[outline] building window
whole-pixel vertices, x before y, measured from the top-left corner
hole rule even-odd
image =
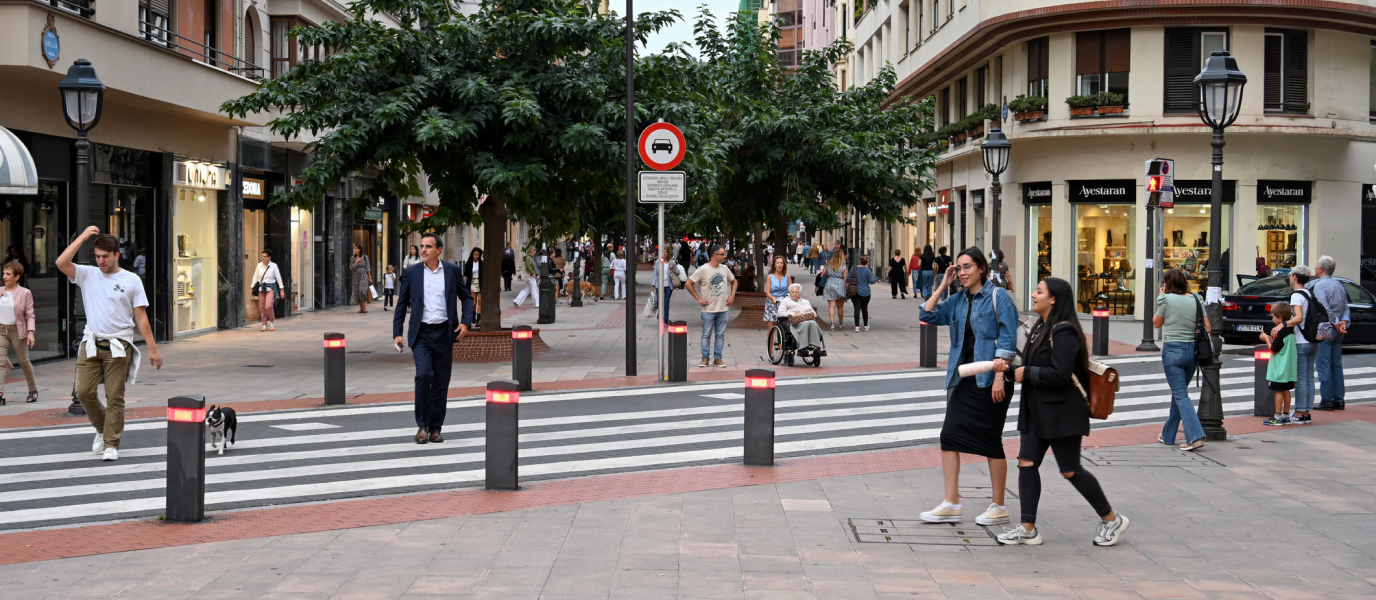
[[[974,101],[976,108],[981,108],[987,103],[987,93],[986,89],[987,83],[988,65],[975,69],[973,77],[974,81]]]
[[[1308,114],[1307,85],[1307,31],[1267,29],[1265,34],[1264,57],[1264,111],[1269,112],[1280,112],[1294,114]]]
[[[1376,43],[1373,43],[1370,49],[1369,95],[1369,117],[1376,120]]]
[[[950,100],[951,96],[949,87],[942,89],[939,93],[938,100],[941,117],[941,125],[944,126],[950,124],[951,120]]]
[[[956,81],[955,90],[955,114],[958,119],[964,119],[968,114],[968,78],[962,78]]]
[[[1125,105],[1128,95],[1131,37],[1129,29],[1082,32],[1076,33],[1076,58],[1077,94],[1082,95],[1092,95],[1104,91],[1123,95]]]
[[[292,65],[291,46],[288,34],[291,28],[291,22],[284,20],[273,19],[271,23],[271,76],[275,78],[285,74]]]
[[[1028,61],[1027,65],[1028,85],[1027,95],[1037,97],[1047,97],[1049,72],[1049,38],[1045,37],[1027,41],[1027,53]]]
[[[141,3],[139,7],[139,33],[143,39],[164,45],[168,43],[170,36],[168,29],[169,23],[168,0],[151,0],[151,2]]]
[[[933,15],[931,31],[934,33],[939,28],[940,14],[939,6],[940,2],[939,0],[932,0],[932,13]]]
[[[1166,28],[1165,33],[1165,68],[1164,113],[1197,113],[1197,95],[1193,81],[1202,69],[1204,60],[1215,50],[1228,48],[1228,31],[1217,29],[1212,30],[1189,28]]]

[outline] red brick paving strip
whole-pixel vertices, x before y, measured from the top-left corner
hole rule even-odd
[[[932,447],[789,459],[772,468],[722,465],[528,483],[518,492],[489,492],[478,488],[403,496],[345,500],[320,504],[215,513],[204,523],[190,524],[144,521],[0,534],[0,564],[11,564],[106,553],[344,529],[620,499],[911,470],[940,466],[940,450]],[[1161,425],[1151,424],[1092,431],[1086,440],[1085,447],[1127,446],[1154,442]],[[1355,405],[1344,412],[1316,413],[1316,425],[1358,420],[1376,423],[1376,405]],[[1262,426],[1260,418],[1243,416],[1226,419],[1225,428],[1233,435],[1279,430]],[[1017,438],[1005,438],[1004,446],[1009,458],[1016,456]],[[966,455],[964,462],[983,462],[984,458]]]

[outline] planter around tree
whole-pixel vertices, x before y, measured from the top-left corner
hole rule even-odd
[[[1125,107],[1123,106],[1101,106],[1097,109],[1099,115],[1118,114],[1123,114]]]
[[[1073,117],[1089,116],[1094,114],[1096,108],[1092,107],[1086,108],[1070,108],[1070,116]]]
[[[512,357],[512,334],[510,328],[494,331],[469,331],[463,338],[456,340],[453,352],[453,362],[497,362],[510,361]],[[542,340],[539,329],[533,329],[532,348],[532,355],[538,357],[551,351],[550,347]]]
[[[1042,119],[1044,115],[1044,110],[1037,110],[1035,111],[1029,111],[1014,113],[1013,117],[1015,121],[1032,121]]]
[[[765,294],[761,292],[736,292],[734,304],[740,307],[741,311],[735,319],[728,323],[728,327],[755,329],[765,329],[770,325],[763,320],[767,300]]]

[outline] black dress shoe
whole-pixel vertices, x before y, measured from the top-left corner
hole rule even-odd
[[[1318,406],[1314,407],[1314,410],[1326,411],[1330,411],[1335,410],[1335,403],[1326,401],[1325,402],[1321,402]]]
[[[1345,401],[1340,399],[1334,401],[1334,410],[1345,410]]]

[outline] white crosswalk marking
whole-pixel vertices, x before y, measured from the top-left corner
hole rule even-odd
[[[483,422],[457,422],[445,426],[446,444],[417,445],[409,441],[415,427],[400,427],[412,409],[410,403],[246,415],[240,417],[240,442],[224,456],[207,456],[207,505],[216,508],[232,508],[478,484],[483,478]],[[628,404],[613,412],[573,412],[564,416],[529,418],[521,420],[521,476],[530,478],[739,461],[742,430],[740,383],[718,384],[531,396],[553,402],[627,397],[654,400],[654,393],[678,392],[683,407],[634,409]],[[3,432],[0,440],[25,441],[0,445],[0,449],[0,527],[8,529],[157,514],[164,507],[165,451],[161,421],[131,423],[126,441],[142,436],[142,446],[122,448],[120,463],[100,463],[88,452],[67,451],[65,436],[88,433],[87,429],[66,427]],[[940,372],[779,381],[779,400],[776,404],[776,453],[782,457],[927,442],[939,437],[946,401]],[[1113,417],[1097,426],[1162,420],[1169,411],[1169,388],[1160,372],[1124,376]],[[1222,369],[1224,408],[1230,414],[1251,413],[1253,370],[1237,361]],[[1347,369],[1348,401],[1376,398],[1376,376],[1376,366]],[[874,389],[866,385],[817,386],[813,383],[870,382],[887,379],[890,392],[851,394]],[[472,416],[479,400],[450,401],[450,406]],[[1014,395],[1005,432],[1015,431],[1019,403]],[[1119,360],[1123,364],[1151,360],[1146,356]],[[296,433],[329,427],[336,431]]]

